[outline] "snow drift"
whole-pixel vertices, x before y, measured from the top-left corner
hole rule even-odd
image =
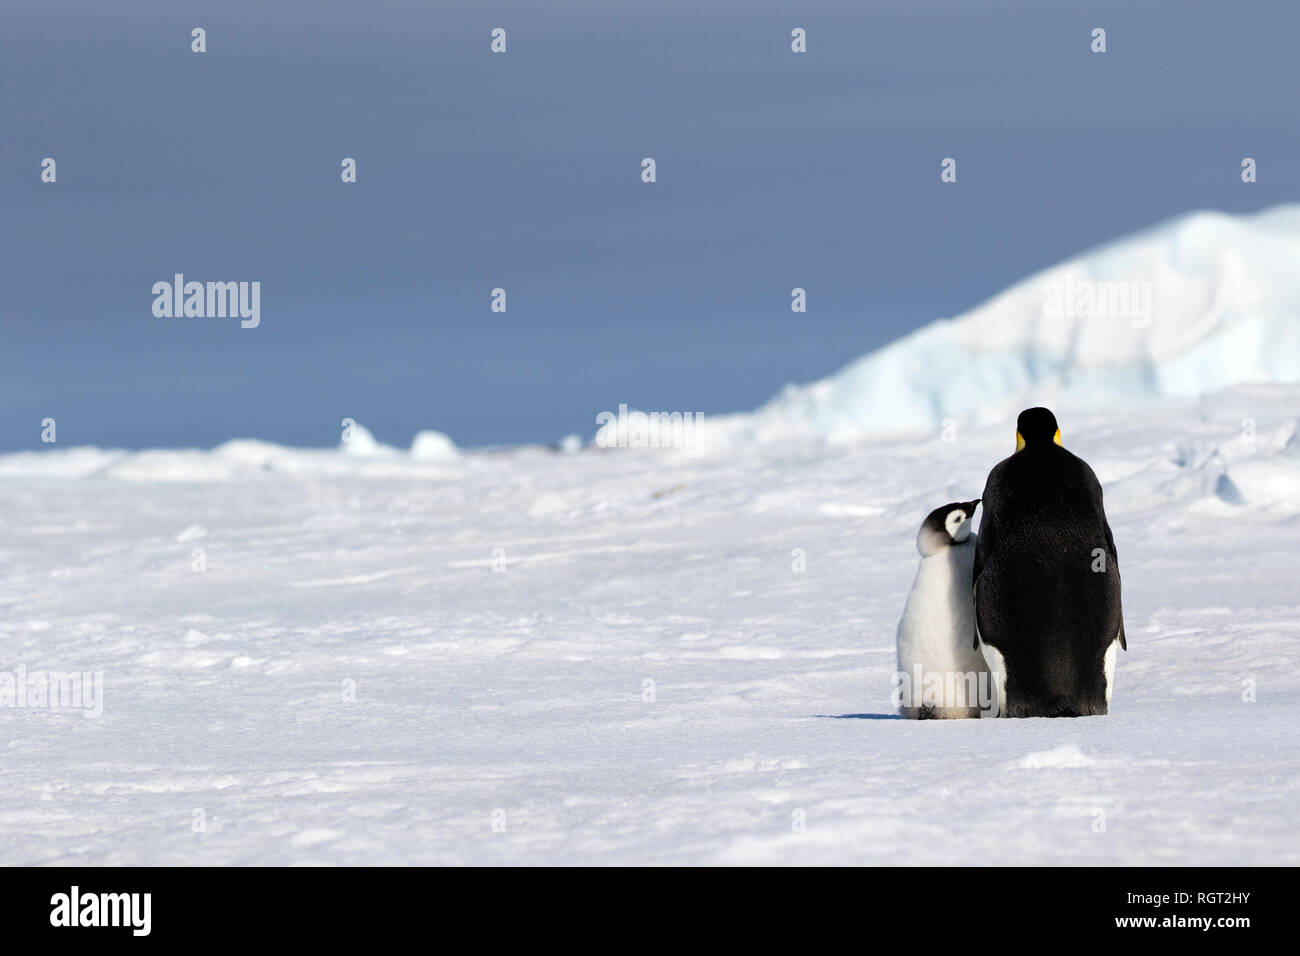
[[[1083,412],[1200,395],[1237,384],[1300,382],[1300,205],[1286,205],[1244,217],[1199,211],[1115,242],[1029,277],[960,317],[936,321],[856,361],[826,379],[804,386],[792,385],[755,413],[714,420],[712,437],[767,439],[801,434],[838,435],[938,428],[945,420],[981,424],[1011,419],[1023,407],[1045,403],[1059,412]]]
[[[449,437],[438,431],[420,431],[407,451],[379,442],[362,424],[354,423],[336,449],[300,448],[257,440],[233,439],[211,449],[148,449],[137,451],[82,446],[0,454],[0,479],[108,479],[124,481],[197,482],[240,480],[277,476],[307,477],[437,475],[459,459],[460,453]]]

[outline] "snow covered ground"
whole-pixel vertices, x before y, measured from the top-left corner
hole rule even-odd
[[[0,672],[103,672],[102,716],[40,705],[1,709],[0,847],[8,864],[888,863],[1300,863],[1300,590],[1300,386],[1239,387],[1204,399],[1061,417],[1065,444],[1090,461],[1103,481],[1123,574],[1130,651],[1120,656],[1111,715],[1079,720],[900,721],[890,711],[895,625],[918,561],[913,542],[921,518],[940,503],[980,495],[987,470],[1014,447],[1011,425],[958,427],[955,433],[842,441],[813,437],[712,447],[693,457],[673,450],[459,452],[427,437],[417,458],[367,445],[359,455],[236,442],[211,451],[126,453],[71,448],[0,457]]]

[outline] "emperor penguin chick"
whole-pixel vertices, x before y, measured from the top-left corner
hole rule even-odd
[[[974,599],[970,585],[977,537],[970,532],[970,522],[979,500],[948,503],[927,515],[915,542],[922,559],[897,630],[897,670],[895,697],[904,718],[978,718],[981,711],[981,696],[990,685],[985,656],[974,648]]]

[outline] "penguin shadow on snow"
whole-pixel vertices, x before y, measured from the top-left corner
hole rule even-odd
[[[853,713],[839,715],[817,714],[813,716],[819,719],[836,719],[843,720],[847,719],[864,720],[901,720],[905,719],[902,715],[895,713]]]

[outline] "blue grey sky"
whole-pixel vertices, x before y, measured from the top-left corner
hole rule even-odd
[[[60,446],[209,446],[237,436],[302,445],[335,445],[344,416],[366,423],[380,440],[404,446],[423,427],[444,430],[461,446],[555,440],[568,433],[593,434],[597,412],[629,406],[711,414],[757,407],[789,381],[810,381],[932,319],[961,312],[1027,274],[1098,243],[1198,207],[1244,212],[1300,197],[1300,123],[1296,123],[1298,7],[1294,2],[971,2],[967,0],[554,2],[135,0],[7,4],[0,33],[1,450],[40,447],[40,420],[56,418]],[[237,319],[155,319],[151,286],[179,271],[189,279],[261,281],[261,327],[241,330]],[[1258,159],[1259,182],[1240,183],[1241,157]],[[508,53],[489,52],[491,28],[507,29]],[[340,182],[342,157],[358,159],[358,183]],[[792,287],[808,289],[808,313],[790,312]],[[939,162],[958,159],[958,183],[941,184]],[[507,288],[508,312],[490,312],[490,289]],[[1108,53],[1089,52],[1094,26],[1107,29]],[[792,28],[807,29],[808,53],[790,52]],[[39,181],[44,156],[57,159],[57,184]],[[190,52],[190,30],[207,29],[207,53]],[[641,183],[640,160],[657,160],[658,183]]]

